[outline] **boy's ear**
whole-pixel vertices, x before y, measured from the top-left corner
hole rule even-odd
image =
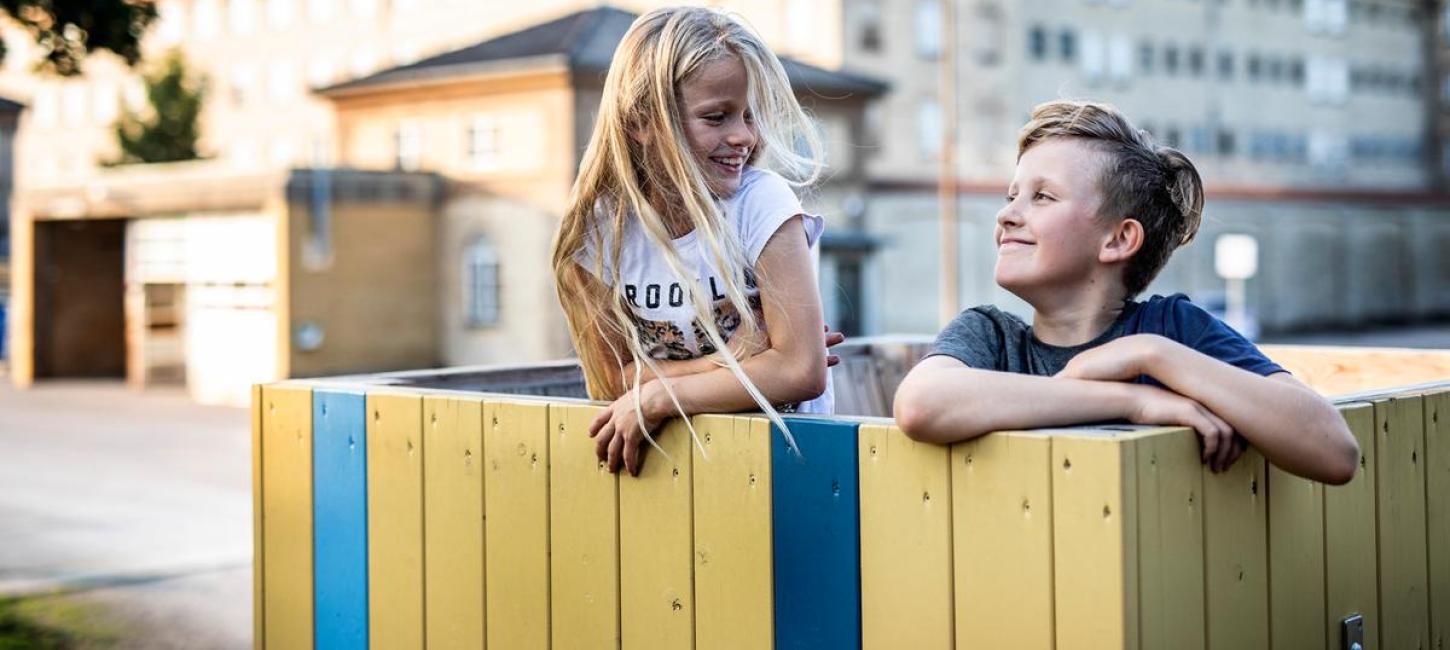
[[[1124,218],[1114,226],[1099,252],[1099,261],[1106,264],[1126,261],[1139,251],[1144,242],[1144,230],[1141,222],[1132,218]]]

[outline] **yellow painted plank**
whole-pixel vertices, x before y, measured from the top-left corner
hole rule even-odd
[[[423,399],[424,442],[423,447],[425,638],[430,649],[483,648],[485,636],[484,583],[483,406],[480,398],[429,396]]]
[[[263,542],[262,546],[264,598],[262,613],[265,627],[262,644],[269,648],[304,649],[313,647],[312,438],[312,418],[311,389],[298,387],[266,386],[262,388],[262,426]]]
[[[996,433],[951,447],[951,488],[955,645],[958,649],[993,648],[1051,649],[1054,644],[1052,442],[1045,434]]]
[[[862,640],[863,648],[947,648],[953,646],[952,532],[951,450],[944,446],[913,441],[892,425],[862,425],[858,435]]]
[[[1377,457],[1378,529],[1380,549],[1380,583],[1381,643],[1384,648],[1428,648],[1429,613],[1428,607],[1426,503],[1424,462],[1424,405],[1421,397],[1402,397],[1374,402]]]
[[[1249,450],[1228,470],[1215,475],[1206,465],[1201,468],[1204,486],[1204,514],[1207,647],[1213,650],[1239,650],[1243,648],[1267,648],[1270,642],[1269,627],[1267,504],[1265,481],[1266,461],[1255,450]]]
[[[1269,516],[1270,621],[1271,643],[1275,650],[1317,650],[1325,648],[1332,639],[1326,636],[1325,619],[1325,566],[1323,484],[1298,477],[1269,465],[1267,488]]]
[[[594,440],[588,437],[588,426],[603,408],[594,406],[554,404],[549,407],[550,441],[549,486],[550,494],[552,641],[555,648],[617,648],[619,644],[618,561],[618,479],[597,459]]]
[[[262,467],[263,452],[262,445],[262,417],[264,406],[261,385],[253,385],[251,392],[251,422],[253,537],[253,646],[255,650],[262,650],[264,646],[263,569],[265,562],[263,551],[263,500]]]
[[[1174,429],[1143,436],[1138,439],[1137,458],[1139,523],[1138,534],[1141,617],[1140,623],[1141,647],[1201,650],[1205,646],[1203,502],[1203,483],[1197,435],[1192,430]]]
[[[423,465],[422,398],[417,395],[369,393],[366,398],[367,439],[369,639],[372,647],[405,649],[424,647]]]
[[[1340,622],[1349,615],[1360,614],[1364,621],[1364,639],[1368,648],[1379,648],[1379,625],[1377,559],[1379,553],[1376,532],[1376,462],[1373,407],[1367,404],[1358,404],[1339,408],[1361,449],[1360,469],[1350,482],[1342,486],[1324,487],[1326,622],[1326,637],[1333,648],[1339,648]]]
[[[1057,650],[1073,650],[1079,648],[1138,648],[1137,511],[1136,440],[1106,435],[1060,435],[1052,440],[1054,559],[1055,637]]]
[[[655,437],[669,458],[650,448],[638,477],[622,476],[619,483],[620,515],[621,628],[623,648],[693,648],[694,605],[693,601],[692,458],[690,434],[683,421],[677,418],[672,421]]]
[[[547,404],[541,403],[484,402],[485,432],[485,550],[487,647],[514,650],[543,650],[549,648],[549,441]]]
[[[702,458],[698,449],[693,451],[695,545],[696,645],[700,650],[732,650],[738,648],[769,648],[773,642],[772,487],[770,423],[766,418],[707,414],[694,419],[709,459]]]
[[[1450,649],[1450,421],[1450,392],[1443,392],[1425,398],[1426,439],[1425,444],[1426,470],[1428,568],[1431,633],[1430,649],[1441,650]]]

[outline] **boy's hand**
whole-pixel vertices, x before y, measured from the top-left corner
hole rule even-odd
[[[1214,472],[1220,472],[1229,468],[1245,450],[1247,442],[1241,437],[1237,436],[1229,425],[1201,404],[1191,399],[1163,389],[1149,386],[1134,386],[1135,403],[1128,416],[1129,421],[1138,424],[1174,425],[1190,427],[1198,433],[1202,444],[1202,462],[1207,463]]]
[[[1138,334],[1119,338],[1100,346],[1084,351],[1073,358],[1056,376],[1062,378],[1108,381],[1133,381],[1151,369],[1153,358],[1161,352],[1167,339],[1152,334]]]
[[[827,367],[831,367],[840,363],[840,356],[828,353],[830,348],[844,341],[846,337],[840,332],[831,332],[828,323],[825,327],[825,342],[827,349]]]
[[[605,461],[610,472],[617,472],[622,464],[633,475],[638,475],[642,462],[643,450],[641,446],[646,431],[655,434],[664,418],[656,414],[655,395],[660,389],[658,382],[649,382],[628,392],[617,399],[601,412],[590,425],[589,436],[596,441],[596,455],[600,461]],[[639,407],[636,411],[636,397]]]

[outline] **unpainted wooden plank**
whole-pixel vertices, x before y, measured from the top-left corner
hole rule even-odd
[[[1407,396],[1377,401],[1374,405],[1377,457],[1377,498],[1381,627],[1379,636],[1383,648],[1428,648],[1429,624],[1427,551],[1424,405],[1421,396]]]
[[[1351,481],[1343,486],[1325,486],[1324,493],[1326,621],[1325,635],[1331,650],[1338,650],[1341,637],[1341,620],[1353,615],[1363,616],[1366,648],[1379,648],[1379,618],[1377,561],[1379,549],[1376,532],[1377,512],[1376,497],[1377,461],[1373,406],[1368,403],[1340,406],[1340,412],[1344,417],[1361,450],[1360,468]]]
[[[1053,439],[1053,493],[1055,634],[1056,650],[1073,650],[1079,648],[1138,648],[1138,621],[1137,532],[1138,524],[1136,454],[1138,440],[1110,435],[1059,435]]]
[[[1241,456],[1230,469],[1214,474],[1206,465],[1201,469],[1204,486],[1204,514],[1207,647],[1211,650],[1232,650],[1268,647],[1270,642],[1269,625],[1268,553],[1266,481],[1266,462],[1257,451],[1250,449]]]
[[[390,394],[375,392],[367,394],[367,446],[369,638],[373,647],[403,650],[424,647],[424,562],[422,397],[416,394]]]
[[[770,422],[763,417],[711,415],[694,419],[708,457],[693,449],[696,623],[695,642],[698,650],[726,650],[770,647],[773,635],[771,467]]]
[[[263,550],[264,617],[265,627],[263,645],[272,649],[313,648],[313,602],[312,405],[310,388],[286,386],[266,386],[262,388],[263,411],[262,416]]]
[[[423,399],[424,590],[425,616],[425,637],[431,649],[482,648],[486,636],[484,585],[483,404],[478,397],[429,396]]]
[[[947,648],[953,646],[952,533],[951,520],[952,504],[950,449],[944,446],[913,441],[893,425],[860,425],[858,435],[858,461],[859,465],[862,640],[863,648]]]
[[[620,642],[619,577],[619,512],[618,479],[597,459],[595,441],[588,436],[589,425],[603,408],[596,406],[552,404],[550,408],[550,554],[552,643],[555,648],[617,648]]]
[[[488,401],[484,402],[485,450],[485,571],[486,645],[494,649],[545,650],[550,647],[549,502],[549,440],[547,403]]]
[[[675,418],[656,434],[656,441],[668,457],[653,449],[646,450],[644,462],[637,476],[622,475],[619,485],[620,531],[620,594],[622,646],[626,648],[678,648],[685,650],[693,647],[694,611],[692,506],[693,494],[691,435],[683,419]]]
[[[980,648],[1052,649],[1054,642],[1052,440],[1048,435],[1002,431],[951,446],[952,525],[955,647],[961,650]]]

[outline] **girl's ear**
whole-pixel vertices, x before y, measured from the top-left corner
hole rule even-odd
[[[1126,261],[1139,251],[1144,241],[1144,230],[1141,222],[1132,218],[1124,218],[1113,227],[1099,252],[1099,261],[1108,264]]]

